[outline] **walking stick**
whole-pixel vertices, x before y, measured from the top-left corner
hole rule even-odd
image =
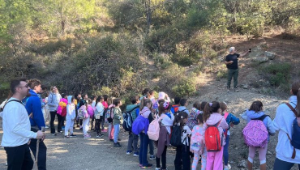
[[[38,170],[38,159],[39,147],[40,139],[37,139],[36,150],[36,154],[35,161],[36,167],[35,165],[36,169],[37,170]],[[44,132],[45,132],[45,127],[41,127],[41,131]]]

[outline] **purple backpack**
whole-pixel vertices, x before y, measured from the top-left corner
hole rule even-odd
[[[139,135],[143,130],[147,130],[149,125],[149,120],[146,118],[140,115],[134,120],[134,121],[132,125],[132,132],[137,135]]]
[[[243,130],[243,134],[244,140],[246,145],[253,147],[255,147],[264,148],[266,145],[268,141],[268,134],[269,134],[267,129],[263,122],[263,120],[269,115],[264,115],[256,119],[251,119],[251,120],[246,126]]]

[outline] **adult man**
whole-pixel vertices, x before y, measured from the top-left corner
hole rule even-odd
[[[227,88],[229,92],[231,84],[232,76],[234,79],[234,91],[237,91],[238,79],[238,75],[239,71],[238,66],[238,59],[239,57],[243,57],[249,53],[250,51],[250,50],[241,54],[236,53],[235,47],[230,47],[229,50],[229,55],[227,55],[225,59],[225,63],[227,67],[228,71],[228,75]]]
[[[31,156],[28,144],[30,141],[30,139],[44,139],[44,133],[40,131],[34,132],[30,131],[30,122],[28,118],[28,113],[23,105],[21,101],[28,93],[29,88],[27,82],[26,84],[26,79],[18,79],[16,80],[12,80],[10,84],[10,88],[13,94],[13,96],[9,99],[4,108],[3,113],[3,136],[1,145],[3,146],[7,154],[8,170],[31,170],[33,166],[33,162]]]
[[[42,91],[42,90],[40,81],[36,79],[31,79],[33,80],[29,80],[28,84],[30,88],[30,91],[29,91],[31,95],[28,99],[26,105],[26,109],[30,116],[31,130],[34,132],[42,129],[41,128],[41,127],[45,127],[45,123],[43,115],[41,108],[41,101],[38,95],[36,95]],[[47,149],[42,139],[39,142],[38,163],[38,169],[41,170],[46,170],[46,155]],[[32,139],[30,143],[30,148],[32,151],[35,157],[36,157],[37,141],[36,139]]]

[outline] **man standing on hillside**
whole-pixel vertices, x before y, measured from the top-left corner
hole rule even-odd
[[[31,79],[33,80],[29,80],[28,84],[30,88],[30,91],[29,91],[31,95],[28,99],[26,105],[26,109],[28,113],[30,116],[31,129],[34,133],[35,132],[42,129],[42,127],[45,127],[45,123],[42,111],[41,101],[37,93],[41,93],[42,91],[41,85],[41,81],[36,79]],[[40,139],[39,143],[38,162],[38,170],[46,170],[46,158],[47,148],[42,139],[41,141]],[[35,157],[36,157],[37,144],[37,140],[36,139],[32,139],[30,143],[30,148],[32,151]]]
[[[238,75],[239,71],[238,66],[238,58],[246,56],[250,51],[251,53],[251,49],[248,50],[248,51],[241,54],[238,54],[235,49],[235,47],[230,47],[229,50],[229,55],[226,56],[225,61],[226,67],[227,65],[228,73],[227,90],[229,91],[230,89],[232,77],[234,78],[234,91],[237,91],[238,79]]]

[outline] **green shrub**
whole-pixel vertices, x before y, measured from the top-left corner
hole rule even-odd
[[[260,72],[269,80],[270,84],[277,87],[284,84],[288,83],[290,79],[291,69],[291,65],[288,63],[274,63],[276,64],[271,64],[262,68],[261,68]]]
[[[186,79],[188,78],[181,80],[178,84],[172,87],[172,92],[177,96],[181,96],[183,97],[188,96],[188,97],[194,94],[195,92],[196,94],[196,83],[190,79]]]

